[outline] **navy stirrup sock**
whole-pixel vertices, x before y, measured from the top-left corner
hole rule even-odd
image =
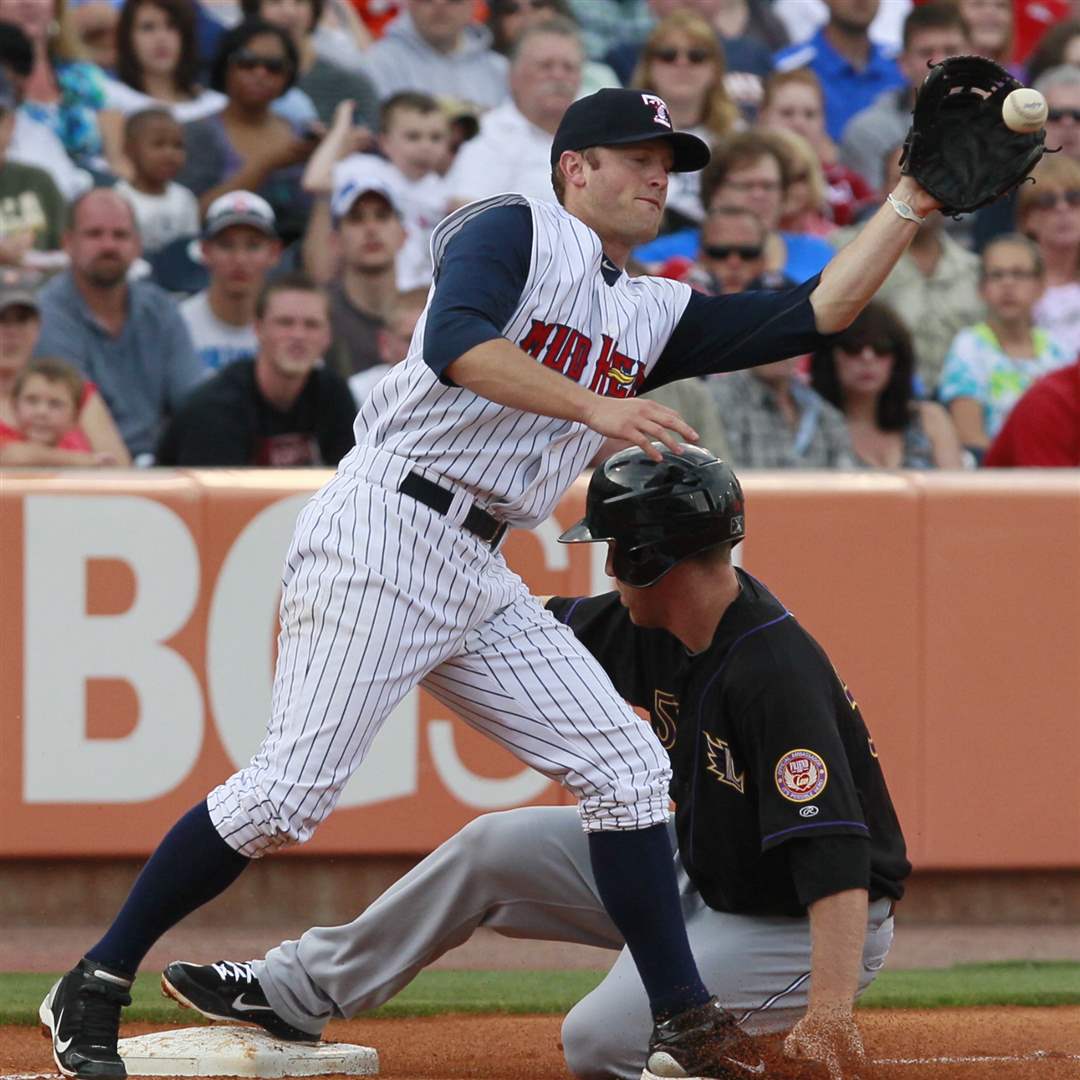
[[[591,862],[601,900],[625,940],[644,984],[654,1019],[660,1021],[709,1001],[710,996],[702,981],[690,949],[673,869],[673,854],[665,825],[660,824],[643,829],[593,832],[587,835]]]
[[[238,877],[251,860],[237,852],[224,841],[211,822],[207,806],[204,800],[186,813],[171,829],[141,871],[117,917],[103,938],[86,953],[87,958],[133,978],[147,952],[160,937],[189,914],[221,893]]]

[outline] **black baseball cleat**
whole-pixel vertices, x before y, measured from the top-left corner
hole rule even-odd
[[[655,1025],[649,1044],[647,1063],[641,1080],[751,1080],[754,1076],[765,1078],[765,1064],[752,1039],[740,1029],[733,1015],[721,1006],[715,997],[705,1004],[686,1011]]]
[[[63,1075],[91,1080],[126,1077],[126,1069],[117,1049],[120,1009],[131,1004],[130,979],[84,958],[77,966],[55,983],[39,1007],[43,1035],[51,1039],[55,1064]]]
[[[322,1036],[298,1029],[280,1017],[269,1003],[249,963],[221,961],[208,965],[200,965],[188,962],[173,962],[167,966],[161,977],[162,992],[184,1007],[192,1008],[211,1020],[228,1021],[259,1026],[278,1039],[293,1042],[319,1042]]]

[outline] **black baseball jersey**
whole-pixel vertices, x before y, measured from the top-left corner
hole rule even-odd
[[[738,913],[802,915],[815,899],[850,888],[867,887],[871,899],[902,897],[902,880],[911,872],[904,841],[872,740],[856,703],[822,649],[762,583],[738,569],[740,596],[725,610],[710,648],[693,656],[666,630],[636,628],[615,592],[592,598],[553,598],[548,605],[604,667],[619,692],[632,704],[648,710],[655,732],[670,755],[680,858],[694,884],[711,908]]]

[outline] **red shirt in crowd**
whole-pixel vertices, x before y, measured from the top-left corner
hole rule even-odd
[[[876,199],[876,193],[863,176],[839,162],[824,167],[824,174],[827,186],[826,194],[833,221],[839,226],[846,226],[852,224],[858,211]]]
[[[76,426],[65,433],[56,445],[57,449],[88,453],[92,452],[92,448],[84,432]],[[0,444],[26,441],[26,436],[20,431],[0,421]]]
[[[1033,384],[1013,408],[1000,431],[984,457],[983,466],[998,467],[1080,467],[1080,362],[1045,375]]]

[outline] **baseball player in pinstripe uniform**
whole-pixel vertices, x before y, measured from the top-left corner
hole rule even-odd
[[[653,94],[604,89],[571,105],[553,141],[553,182],[561,207],[504,194],[463,208],[438,225],[432,241],[436,280],[406,360],[387,375],[357,416],[357,447],[301,513],[285,567],[272,711],[265,740],[251,761],[179,820],[152,855],[107,934],[52,988],[39,1009],[61,1072],[82,1077],[124,1076],[116,1045],[120,1012],[141,959],[161,934],[226,888],[252,859],[307,838],[327,815],[391,709],[418,683],[527,763],[575,793],[598,894],[634,959],[654,1023],[653,1042],[667,1048],[657,1076],[725,1077],[759,1069],[755,1054],[701,980],[686,936],[667,831],[669,763],[651,728],[639,721],[571,631],[537,603],[498,553],[507,529],[540,523],[607,436],[622,439],[659,459],[653,439],[672,447],[696,435],[670,408],[635,395],[678,378],[745,367],[808,351],[853,321],[905,249],[935,200],[910,178],[819,277],[789,291],[704,298],[684,284],[623,273],[631,248],[657,234],[671,172],[703,168],[709,149],[691,134],[674,131],[666,104]]]

